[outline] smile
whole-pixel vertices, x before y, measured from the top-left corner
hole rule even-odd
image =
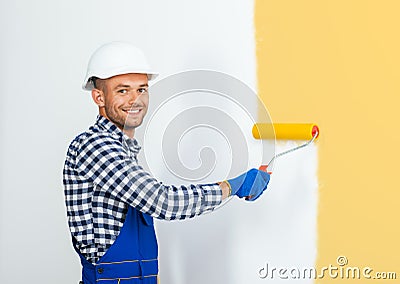
[[[140,110],[142,109],[136,109],[132,110],[125,110],[123,111],[131,115],[132,114],[137,114],[142,111]]]

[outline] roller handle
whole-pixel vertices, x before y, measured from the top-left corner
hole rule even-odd
[[[267,169],[269,165],[261,165],[259,168],[260,171],[262,171],[266,172],[270,174],[272,174],[272,172],[268,171],[267,170]]]
[[[260,171],[262,171],[266,172],[271,175],[273,173],[269,171],[267,171],[268,165],[261,165],[259,168]],[[246,200],[248,200],[252,198],[252,196],[249,196],[245,197]]]

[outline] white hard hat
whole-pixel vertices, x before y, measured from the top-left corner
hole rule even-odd
[[[99,47],[92,55],[89,61],[86,76],[82,86],[84,90],[92,90],[94,87],[91,77],[96,77],[102,79],[106,79],[118,75],[132,73],[147,74],[149,80],[151,80],[158,76],[158,73],[152,71],[142,51],[138,48],[127,42],[110,42]]]

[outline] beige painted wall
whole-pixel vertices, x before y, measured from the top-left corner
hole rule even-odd
[[[317,122],[322,132],[319,141],[319,181],[318,254],[316,268],[336,264],[336,258],[341,255],[347,256],[348,266],[369,267],[375,272],[397,271],[397,279],[400,279],[400,228],[398,218],[400,214],[400,187],[399,183],[400,137],[399,131],[400,113],[400,12],[400,1],[343,0],[329,1],[314,0],[300,1],[276,1],[256,0],[255,17],[258,69],[258,88],[260,95],[268,107],[274,122]],[[334,280],[326,276],[315,283],[327,283]],[[372,283],[394,283],[397,281],[381,280]]]

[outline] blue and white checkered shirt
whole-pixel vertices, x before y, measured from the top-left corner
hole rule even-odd
[[[124,222],[128,207],[131,206],[158,219],[170,220],[190,218],[212,209],[222,202],[222,191],[216,183],[212,184],[181,186],[165,185],[155,179],[138,164],[137,155],[141,148],[136,140],[128,137],[110,121],[99,115],[95,124],[86,131],[75,138],[69,146],[63,172],[63,181],[69,228],[76,241],[76,247],[88,261],[94,263],[103,255],[116,239]]]

